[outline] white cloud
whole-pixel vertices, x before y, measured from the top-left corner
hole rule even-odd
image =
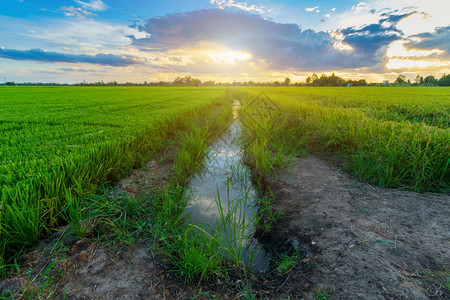
[[[328,12],[330,13],[325,14],[321,20],[323,22],[324,22],[331,17],[334,13],[336,9],[337,8],[333,8]]]
[[[412,35],[424,32],[431,32],[437,27],[449,26],[448,10],[450,12],[450,1],[446,0],[434,0],[430,2],[429,0],[394,0],[367,0],[364,2],[360,2],[351,9],[345,11],[340,9],[338,14],[333,15],[333,18],[328,20],[326,24],[322,23],[315,29],[326,30],[335,30],[340,28],[344,28],[352,26],[359,27],[366,24],[377,23],[383,13],[396,10],[400,13],[405,13],[411,11],[417,11],[426,13],[424,14],[416,14],[402,20],[398,23],[397,28],[403,31],[407,35]]]
[[[103,0],[93,0],[86,2],[81,1],[79,0],[75,0],[75,2],[79,4],[86,10],[99,11],[103,11],[107,9],[107,6],[101,1]]]
[[[248,3],[244,2],[234,2],[234,0],[210,0],[210,4],[215,5],[219,8],[223,9],[228,8],[228,9],[232,8],[236,8],[249,12],[256,12],[260,14],[271,12],[271,10],[266,10],[264,6],[249,5]]]
[[[89,11],[85,9],[81,8],[76,8],[72,6],[70,6],[68,7],[64,6],[60,8],[62,9],[64,15],[70,17],[85,18],[91,16],[96,16],[96,14]]]
[[[127,47],[131,40],[127,36],[132,35],[146,37],[142,34],[139,34],[138,30],[123,25],[101,22],[91,19],[64,19],[64,20],[40,22],[27,21],[27,28],[33,28],[34,34],[29,31],[16,32],[15,36],[22,37],[27,40],[27,44],[21,45],[21,48],[34,48],[38,47],[52,51],[65,51],[73,53],[80,53],[93,54],[103,52],[118,54],[129,54]],[[17,23],[20,21],[14,19],[9,21],[10,23]],[[16,45],[9,45],[10,48]]]
[[[356,6],[352,6],[352,10],[356,11],[354,12],[357,13],[358,13],[363,10],[367,10],[369,7],[367,3],[365,2],[359,2]]]
[[[318,6],[314,6],[316,7],[305,8],[305,11],[308,12],[312,12],[318,9],[320,7]]]
[[[82,6],[80,7],[68,6],[64,6],[60,7],[60,8],[65,16],[72,17],[82,18],[91,17],[97,16],[98,15],[92,12],[93,11],[102,11],[106,10],[107,6],[101,1],[103,0],[91,0],[87,2],[85,2],[78,0],[74,1]]]

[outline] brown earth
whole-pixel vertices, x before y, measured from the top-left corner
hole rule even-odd
[[[283,213],[272,236],[281,236],[295,245],[308,249],[313,253],[309,283],[315,289],[330,290],[334,299],[449,299],[449,293],[432,274],[439,274],[440,267],[446,266],[449,270],[450,258],[450,196],[441,194],[420,194],[414,192],[374,187],[351,178],[328,161],[309,154],[308,157],[296,158],[291,166],[270,177],[267,182],[275,197],[274,210]],[[294,272],[291,279],[286,284],[295,289],[298,276]],[[449,272],[440,277],[448,281]],[[272,238],[265,236],[269,243]],[[309,241],[310,245],[305,245],[305,241]]]
[[[119,247],[109,244],[97,243],[92,239],[77,240],[68,233],[67,226],[38,245],[20,262],[21,270],[13,277],[0,281],[0,296],[8,296],[10,291],[18,298],[39,294],[50,298],[85,299],[191,299],[200,295],[202,300],[217,297],[227,299],[243,298],[247,287],[251,281],[251,292],[259,298],[274,299],[298,298],[303,299],[314,299],[315,291],[329,291],[333,299],[449,299],[449,293],[431,273],[439,274],[439,266],[435,261],[448,268],[450,256],[449,249],[450,231],[449,196],[440,194],[419,194],[413,192],[378,188],[353,179],[326,160],[311,155],[307,157],[294,159],[292,165],[267,179],[267,186],[275,196],[274,209],[283,214],[270,233],[258,234],[269,251],[292,251],[296,247],[302,256],[299,262],[287,273],[279,274],[274,268],[264,273],[245,275],[240,269],[230,269],[228,281],[219,276],[201,284],[188,283],[171,271],[171,266],[155,249],[154,245],[142,241]],[[170,180],[173,151],[168,151],[161,160],[151,161],[146,168],[133,171],[129,178],[122,180],[119,185],[121,191],[136,196],[161,188]]]
[[[170,147],[158,155],[158,161],[154,160],[148,162],[144,168],[132,170],[127,178],[122,179],[118,184],[118,192],[120,193],[124,192],[136,198],[140,197],[152,192],[163,189],[169,182],[171,177],[173,176],[173,172],[172,167],[175,159],[176,149],[175,147]]]

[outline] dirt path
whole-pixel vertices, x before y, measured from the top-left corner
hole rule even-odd
[[[331,290],[333,299],[425,299],[431,297],[435,299],[449,299],[449,294],[439,284],[438,280],[431,280],[430,269],[437,273],[439,268],[435,260],[448,267],[450,260],[450,196],[440,194],[422,194],[406,191],[378,188],[356,181],[325,160],[309,155],[308,157],[295,159],[293,165],[267,180],[276,199],[273,207],[283,214],[279,221],[278,230],[285,231],[284,238],[288,238],[292,243],[308,249],[313,253],[311,263],[311,274],[307,274],[312,290],[319,288]],[[287,285],[292,290],[305,288],[295,285],[295,281],[306,274],[294,273]],[[305,241],[312,244],[305,246]]]

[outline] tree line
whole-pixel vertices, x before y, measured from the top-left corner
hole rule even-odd
[[[91,82],[84,82],[74,84],[60,83],[52,83],[30,82],[23,83],[7,82],[1,85],[7,85],[12,86],[16,85],[25,86],[323,86],[371,86],[388,85],[388,82],[382,83],[369,83],[364,79],[346,79],[336,75],[333,73],[328,76],[324,74],[319,76],[315,73],[306,78],[305,82],[298,82],[292,83],[290,78],[286,77],[284,81],[263,82],[259,81],[248,81],[240,82],[236,81],[230,82],[216,82],[212,80],[208,80],[203,82],[199,79],[191,76],[178,77],[173,81],[165,81],[136,83],[130,82],[120,83],[116,81],[104,82],[105,81]],[[412,83],[405,75],[401,74],[397,78],[393,84],[405,86],[450,86],[450,74],[444,74],[439,80],[431,75],[424,77],[418,74]]]
[[[312,76],[308,76],[306,79],[305,84],[308,86],[367,86],[368,84],[365,79],[353,80],[349,79],[345,79],[332,73],[330,76],[323,74],[319,77],[315,72]]]
[[[439,79],[435,78],[432,74],[424,78],[423,76],[419,75],[417,75],[414,81],[415,82],[411,82],[408,78],[407,80],[405,75],[401,74],[397,78],[394,83],[398,85],[402,85],[423,86],[450,86],[450,74],[443,74],[443,76]]]

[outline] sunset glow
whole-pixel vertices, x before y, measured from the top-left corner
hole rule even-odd
[[[112,80],[122,82],[130,80],[138,82],[149,81],[172,80],[180,74],[190,75],[206,80],[232,81],[237,80],[282,80],[286,77],[299,80],[313,73],[322,74],[339,73],[354,77],[390,80],[405,72],[411,79],[419,73],[439,77],[450,68],[450,24],[448,20],[449,1],[439,0],[431,2],[419,0],[412,1],[400,0],[395,2],[386,0],[354,1],[338,3],[329,0],[300,2],[291,0],[238,1],[224,0],[219,1],[197,0],[186,2],[178,0],[165,4],[132,0],[125,3],[118,0],[89,0],[85,1],[63,0],[57,2],[48,0],[12,0],[4,3],[0,19],[0,72],[5,78],[19,82],[69,82]],[[123,78],[124,74],[129,74],[131,78]]]
[[[252,58],[251,54],[243,52],[227,51],[226,52],[212,53],[208,54],[208,56],[212,58],[215,63],[232,64],[237,62],[238,61],[246,61]]]

